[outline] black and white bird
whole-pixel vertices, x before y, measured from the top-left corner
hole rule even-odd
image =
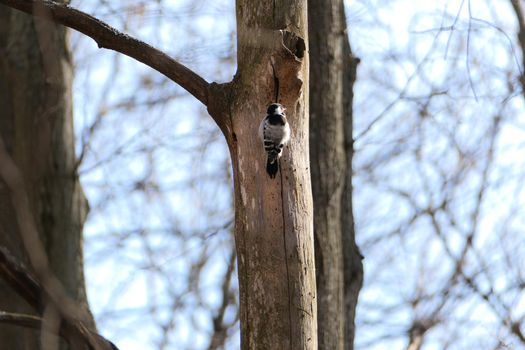
[[[275,178],[279,168],[279,158],[281,157],[283,149],[290,139],[290,128],[284,112],[285,110],[281,104],[273,103],[267,108],[267,116],[262,121],[259,128],[259,136],[267,153],[267,161],[266,168],[267,172],[271,178]]]

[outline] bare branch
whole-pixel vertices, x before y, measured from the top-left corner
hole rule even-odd
[[[141,41],[121,32],[92,16],[68,6],[48,0],[0,0],[0,3],[35,16],[50,20],[76,30],[90,37],[96,41],[99,47],[113,50],[129,56],[151,67],[177,83],[204,104],[208,107],[208,88],[210,84],[200,76],[188,68],[173,59],[163,52]]]
[[[10,324],[38,330],[42,329],[42,318],[36,316],[24,314],[13,313],[2,311],[0,311],[0,323]]]
[[[0,311],[0,324],[9,324],[42,331],[50,331],[45,326],[43,327],[44,320],[40,317],[32,315],[15,313]],[[58,335],[67,341],[70,341],[69,336],[67,332],[67,328],[61,327],[57,335]],[[112,350],[118,350],[118,348],[112,343],[98,334],[93,333],[93,335],[101,341],[107,342]]]
[[[10,285],[16,292],[19,295],[31,305],[39,313],[43,311],[40,291],[41,287],[37,281],[29,274],[22,264],[18,262],[12,254],[4,247],[0,247],[0,277]]]

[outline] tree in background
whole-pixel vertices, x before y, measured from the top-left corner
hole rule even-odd
[[[474,348],[478,349],[517,348],[523,345],[523,275],[515,267],[522,265],[524,238],[519,232],[522,221],[523,186],[522,126],[523,107],[519,45],[516,39],[519,27],[513,20],[511,1],[493,2],[455,1],[418,6],[411,2],[412,15],[407,16],[406,2],[396,1],[380,7],[366,1],[354,7],[354,12],[363,14],[352,27],[353,48],[363,60],[358,81],[354,115],[366,114],[368,118],[356,118],[355,130],[356,148],[354,167],[356,224],[360,245],[367,262],[365,270],[366,281],[360,296],[357,347],[367,349],[397,348],[402,349],[446,348],[451,349]]]
[[[343,1],[327,1],[309,0],[310,56],[311,60],[310,73],[310,158],[314,207],[314,230],[318,303],[318,332],[320,349],[353,349],[354,337],[354,320],[358,294],[362,283],[362,269],[361,256],[356,246],[352,207],[352,165],[353,149],[352,112],[353,88],[358,60],[352,55],[347,35],[346,20]]]
[[[55,297],[69,297],[82,311],[84,324],[94,331],[94,322],[88,311],[84,280],[82,229],[87,211],[87,204],[78,180],[74,149],[71,85],[72,81],[72,66],[64,28],[1,6],[0,11],[0,105],[2,109],[0,123],[0,224],[1,267],[0,308],[2,314],[0,333],[0,345],[10,349],[25,349],[50,348],[57,340],[45,332],[39,333],[19,326],[41,327],[39,318],[26,320],[27,315],[41,316],[48,329],[60,328],[56,314],[66,317],[63,313],[68,302]],[[40,280],[42,287],[27,279],[27,273],[35,274]],[[31,272],[20,270],[19,262],[32,267]],[[62,288],[57,289],[54,276],[60,281]],[[70,330],[63,333],[72,342]]]

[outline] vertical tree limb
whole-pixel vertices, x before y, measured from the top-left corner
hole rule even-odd
[[[250,0],[237,0],[238,70],[233,82],[230,106],[227,114],[230,121],[231,137],[228,141],[233,163],[235,194],[236,224],[235,236],[238,262],[240,295],[241,349],[317,349],[317,330],[311,186],[310,181],[308,147],[308,104],[307,5],[306,0],[285,0],[270,2]],[[284,149],[280,164],[280,172],[275,179],[270,179],[265,170],[265,154],[261,141],[256,137],[259,124],[266,114],[266,107],[273,102],[284,104],[292,132],[291,143]]]
[[[344,281],[343,250],[342,240],[343,230],[343,204],[342,199],[344,195],[346,160],[344,141],[343,88],[343,56],[344,22],[339,14],[339,0],[309,0],[310,67],[311,84],[310,89],[310,158],[314,204],[314,228],[316,267],[316,276],[318,300],[318,327],[319,349],[327,350],[332,349],[343,350],[345,341],[344,328],[345,318],[343,292]]]
[[[346,18],[344,6],[344,2],[339,0],[339,5],[341,9],[339,14],[342,18],[344,24],[343,57],[343,99],[344,133],[346,156],[345,183],[344,194],[342,201],[343,209],[342,222],[343,220],[343,235],[342,239],[343,247],[344,271],[345,328],[345,350],[354,350],[355,326],[355,321],[356,309],[359,295],[363,282],[363,265],[362,261],[363,257],[360,252],[356,242],[356,236],[353,212],[353,163],[354,149],[353,126],[353,100],[354,94],[353,90],[357,75],[357,69],[360,59],[353,55],[348,36],[348,29],[346,26]]]

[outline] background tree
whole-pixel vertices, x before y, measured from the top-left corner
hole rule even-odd
[[[61,282],[68,296],[77,302],[83,309],[88,310],[84,281],[83,262],[82,229],[87,210],[87,205],[78,180],[74,150],[71,85],[72,81],[71,59],[66,40],[66,30],[62,27],[1,6],[0,12],[0,103],[3,112],[0,121],[0,148],[7,150],[21,172],[29,207],[49,259],[49,267]],[[20,209],[21,193],[16,191],[5,177],[9,165],[2,156],[2,184],[0,188],[0,245],[23,263],[37,271],[44,269],[44,265],[34,266],[36,252],[24,230],[28,219]],[[14,349],[36,349],[47,344],[47,335],[3,323],[0,329],[0,342],[3,347]],[[44,304],[37,310],[13,290],[5,281],[0,281],[0,311],[21,314],[38,314],[49,306]],[[86,324],[95,327],[90,316]]]
[[[355,196],[357,230],[361,236],[360,246],[366,258],[366,281],[360,298],[357,347],[369,349],[379,348],[422,349],[435,347],[452,349],[471,348],[489,349],[522,347],[523,303],[522,277],[512,266],[521,265],[519,257],[523,254],[523,236],[516,231],[521,224],[522,180],[522,134],[519,120],[523,114],[520,80],[522,69],[519,58],[516,36],[518,25],[509,20],[513,18],[511,2],[486,2],[460,1],[411,7],[413,14],[407,17],[405,3],[399,0],[381,8],[364,2],[354,8],[354,13],[362,13],[351,33],[356,39],[354,47],[364,61],[359,73],[366,86],[358,81],[354,116],[366,112],[369,118],[356,119]],[[392,20],[393,13],[401,16],[399,21]]]
[[[358,60],[352,55],[347,35],[346,20],[343,1],[325,1],[309,0],[309,24],[311,65],[310,72],[311,85],[310,106],[310,147],[312,184],[314,203],[314,229],[318,302],[318,332],[320,349],[353,349],[355,308],[357,303],[357,298],[362,282],[362,268],[361,257],[355,242],[352,206],[352,163],[353,149],[352,114],[353,88]]]

